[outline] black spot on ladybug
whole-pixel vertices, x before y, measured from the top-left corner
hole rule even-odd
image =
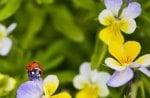
[[[43,71],[40,64],[36,62],[33,62],[27,65],[28,78],[29,76],[30,80],[40,79],[41,77],[41,73],[42,75]]]

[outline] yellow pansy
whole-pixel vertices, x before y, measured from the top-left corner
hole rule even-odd
[[[120,15],[119,12],[120,11],[123,1],[124,0],[104,0],[104,1],[106,8],[107,9],[105,9],[99,14],[98,18],[100,23],[107,27],[100,31],[99,36],[99,38],[107,44],[108,44],[113,41],[118,41],[122,43],[124,42],[124,39],[122,33],[121,35],[121,31],[127,33],[125,34],[130,34],[134,32],[136,28],[136,23],[134,19],[139,16],[141,12],[141,8],[139,3],[135,2],[133,2],[129,3],[127,7],[123,9],[122,13]]]
[[[1,84],[0,91],[0,96],[4,95],[2,94],[7,94],[8,93],[14,89],[16,84],[16,80],[13,78],[6,75],[0,73],[0,86]]]
[[[56,75],[48,75],[43,81],[41,78],[33,80],[34,81],[28,81],[23,84],[18,88],[17,93],[17,98],[72,98],[68,92],[62,92],[58,94],[54,94],[58,87],[59,83],[59,81]]]
[[[124,44],[119,42],[113,41],[115,42],[111,42],[108,47],[109,49],[109,53],[116,59],[114,59],[110,57],[106,58],[105,62],[107,66],[115,70],[116,70],[109,80],[107,84],[110,86],[115,87],[121,86],[122,85],[126,83],[133,78],[134,74],[132,70],[132,68],[137,68],[142,72],[148,76],[150,77],[150,72],[146,67],[150,65],[150,54],[146,54],[146,55],[139,57],[136,61],[135,59],[138,55],[140,53],[141,47],[140,43],[139,43],[135,41],[128,41],[125,43]]]
[[[76,76],[75,77],[73,83],[75,88],[79,90],[80,90],[76,95],[76,97],[74,98],[93,98],[106,97],[109,93],[109,91],[106,85],[106,83],[108,80],[110,76],[108,73],[104,72],[98,72],[97,70],[93,70],[93,72],[90,67],[90,63],[86,62],[82,64],[80,68],[80,74]]]
[[[59,80],[58,80],[57,76],[53,75],[50,75],[46,77],[43,82],[43,87],[45,94],[45,98],[71,98],[71,97],[67,92],[63,92],[55,95],[52,95],[56,90],[57,89],[59,84]]]

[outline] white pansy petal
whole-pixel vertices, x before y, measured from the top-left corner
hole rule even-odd
[[[109,67],[117,71],[121,71],[125,69],[126,67],[127,66],[123,66],[118,62],[112,58],[106,58],[105,60],[105,64]]]
[[[122,18],[120,21],[120,27],[121,31],[122,31],[127,34],[130,34],[134,32],[136,28],[136,23],[134,19],[130,18]]]
[[[109,95],[109,91],[107,86],[105,85],[107,84],[99,84],[99,89],[100,89],[98,93],[99,97],[107,97],[105,96]]]
[[[59,81],[56,75],[49,75],[44,79],[43,83],[43,87],[46,97],[50,97],[56,90],[58,88],[59,82]]]
[[[106,25],[104,26],[111,25],[115,20],[115,18],[113,14],[110,10],[106,9],[104,10],[99,14],[98,19],[101,24]]]
[[[141,13],[141,7],[139,3],[135,2],[133,2],[129,3],[129,5],[125,8],[124,8],[122,13],[121,16],[122,17],[134,18],[138,17]]]
[[[98,83],[102,84],[101,83],[107,84],[106,83],[109,79],[110,78],[110,74],[106,72],[101,71],[99,72],[95,71],[95,74],[92,75],[92,80],[95,84],[96,83],[100,84]]]
[[[7,31],[5,26],[1,24],[0,25],[0,33],[3,33],[5,36]]]
[[[43,94],[43,92],[40,88],[38,84],[40,83],[36,83],[39,81],[29,81],[27,82],[26,82],[19,87],[17,91],[17,97],[15,98],[40,98]],[[41,82],[40,80],[39,82]]]
[[[88,85],[90,81],[89,80],[86,76],[82,75],[78,75],[74,78],[73,83],[74,87],[78,89],[82,89]]]
[[[88,76],[89,76],[89,75],[91,72],[91,66],[89,65],[92,65],[88,62],[83,62],[85,63],[82,63],[79,70],[80,74],[82,74]]]
[[[150,54],[145,54],[147,55],[144,55],[138,58],[135,62],[140,65],[142,66],[146,66],[146,67],[150,65]]]
[[[143,73],[149,77],[150,77],[150,71],[145,67],[140,67],[139,70]]]
[[[4,37],[0,43],[0,55],[5,56],[8,54],[12,46],[12,41],[8,38],[5,37],[5,39]]]
[[[141,66],[141,65],[135,62],[134,62],[130,64],[131,69],[132,68],[136,68]]]
[[[107,9],[111,10],[114,15],[117,16],[118,16],[118,13],[122,5],[123,1],[124,0],[104,0],[105,5]]]
[[[10,33],[16,28],[17,24],[16,23],[12,23],[7,29],[6,31],[8,35]]]
[[[133,77],[134,76],[133,72],[131,68],[127,68],[123,71],[115,71],[113,74],[110,78],[108,82],[107,83],[108,86],[115,87],[119,87],[125,84],[130,81]]]

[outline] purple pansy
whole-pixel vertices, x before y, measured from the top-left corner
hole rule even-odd
[[[50,97],[55,98],[71,98],[70,94],[66,92],[58,93],[60,94],[53,95],[56,90],[57,90],[59,83],[59,81],[56,75],[48,75],[43,81],[41,78],[32,80],[33,81],[28,81],[24,83],[18,88],[17,93],[17,97],[15,98],[52,98]]]

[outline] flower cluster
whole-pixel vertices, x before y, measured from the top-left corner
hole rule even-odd
[[[9,52],[12,46],[12,42],[10,38],[8,38],[8,34],[10,34],[16,27],[16,23],[12,23],[10,26],[6,27],[4,25],[0,24],[0,56],[6,56]],[[0,97],[4,96],[6,95],[14,89],[16,84],[16,80],[15,79],[4,74],[1,74],[0,72]]]
[[[125,39],[122,33],[121,32],[128,34],[134,33],[134,32],[136,28],[136,23],[135,18],[137,18],[141,13],[141,7],[139,3],[135,2],[131,2],[131,0],[125,0],[127,1],[127,5],[125,8],[123,5],[123,0],[104,0],[104,3],[106,7],[99,15],[98,17],[99,21],[102,25],[107,26],[107,27],[101,30],[99,34],[99,38],[106,44],[108,45],[108,49],[109,53],[115,58],[109,57],[108,56],[105,60],[105,64],[112,69],[116,71],[110,77],[109,73],[103,71],[99,71],[96,69],[92,70],[91,68],[91,64],[89,62],[85,62],[80,66],[79,73],[78,75],[74,77],[73,82],[74,87],[80,91],[76,94],[75,98],[94,98],[105,97],[110,94],[107,86],[115,87],[119,87],[125,84],[131,80],[135,76],[134,71],[137,70],[141,71],[143,73],[149,77],[150,77],[150,72],[147,68],[150,64],[150,54],[146,54],[138,58],[136,57],[140,54],[141,48],[141,46],[139,42],[135,41],[125,41]],[[17,98],[71,98],[70,94],[66,92],[63,92],[59,94],[53,95],[57,88],[59,84],[59,81],[56,75],[48,75],[44,80],[40,77],[43,71],[39,63],[34,62],[27,67],[29,79],[31,80],[26,82],[19,87],[17,91]],[[5,37],[4,33],[1,33],[2,31],[0,33],[0,39]],[[1,26],[0,26],[1,29],[3,27]],[[1,54],[1,49],[0,52]]]
[[[134,32],[136,28],[136,24],[135,19],[136,18],[141,14],[141,8],[140,4],[136,2],[132,2],[129,0],[127,0],[127,7],[123,8],[122,6],[123,2],[123,0],[104,0],[104,1],[106,8],[99,14],[98,18],[100,23],[106,26],[108,26],[99,32],[99,37],[102,41],[108,45],[108,47],[109,53],[116,59],[109,57],[105,59],[105,64],[109,67],[115,70],[115,71],[108,81],[107,84],[112,87],[118,87],[123,85],[131,80],[134,76],[134,70],[139,70],[149,77],[150,77],[150,71],[145,67],[148,67],[150,64],[150,54],[146,54],[142,56],[135,60],[136,56],[137,57],[141,50],[141,46],[139,42],[133,41],[129,41],[125,42],[125,40],[122,34],[121,35],[121,31],[127,33],[125,34],[130,34]]]
[[[109,52],[115,59],[108,57],[105,60],[105,64],[109,67],[115,70],[115,71],[112,76],[109,76],[109,74],[105,72],[99,72],[96,70],[92,70],[90,69],[90,65],[89,63],[85,63],[81,65],[80,70],[80,74],[75,77],[74,80],[74,85],[76,89],[81,90],[81,91],[76,94],[76,98],[91,98],[106,97],[109,93],[109,89],[108,91],[107,85],[113,87],[119,87],[125,84],[131,80],[134,76],[134,72],[135,70],[139,70],[149,77],[150,77],[150,72],[147,68],[150,64],[150,54],[146,54],[142,56],[135,60],[139,54],[141,50],[141,46],[139,42],[135,41],[129,41],[125,42],[125,38],[121,32],[123,32],[127,34],[132,34],[135,30],[137,28],[135,18],[137,18],[141,13],[141,8],[140,4],[136,2],[132,2],[129,0],[127,0],[127,5],[126,7],[122,6],[123,4],[123,0],[104,0],[104,3],[106,7],[103,11],[99,14],[98,19],[101,24],[108,27],[101,30],[99,34],[99,37],[104,43],[108,45],[108,48]]]

